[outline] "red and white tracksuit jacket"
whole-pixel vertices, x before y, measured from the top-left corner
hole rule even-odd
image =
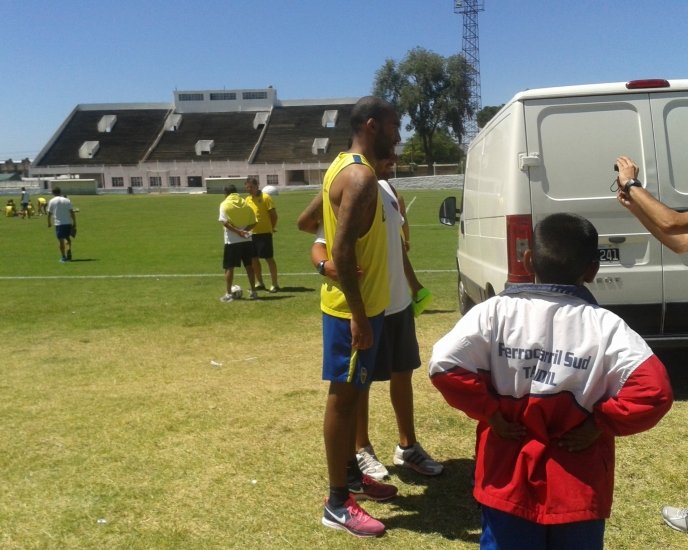
[[[615,459],[614,436],[634,434],[652,428],[670,408],[673,398],[669,379],[663,365],[641,337],[616,315],[598,306],[586,287],[530,284],[516,286],[472,308],[449,333],[435,344],[429,369],[432,382],[450,404],[478,421],[476,440],[475,498],[482,504],[540,524],[558,524],[609,517],[612,503]],[[570,452],[558,445],[558,438],[592,416],[596,426],[604,432],[591,447],[579,452]],[[500,438],[486,422],[498,410],[508,422],[519,422],[528,429],[526,437],[519,441]]]

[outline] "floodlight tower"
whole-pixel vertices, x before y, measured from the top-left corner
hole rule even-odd
[[[454,12],[463,16],[463,29],[462,52],[469,66],[469,104],[474,114],[466,123],[464,130],[463,142],[466,147],[478,133],[478,128],[476,116],[481,107],[481,94],[479,48],[478,19],[478,13],[484,10],[484,0],[454,0]]]

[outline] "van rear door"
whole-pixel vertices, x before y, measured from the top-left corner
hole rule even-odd
[[[662,274],[662,249],[658,243],[629,212],[619,205],[615,193],[610,187],[616,175],[613,169],[614,160],[621,152],[635,159],[643,158],[648,168],[655,165],[652,119],[649,94],[618,94],[524,100],[527,148],[523,155],[529,160],[523,169],[529,171],[531,202],[534,224],[547,215],[556,212],[573,212],[588,218],[598,230],[601,268],[590,289],[601,304],[618,313],[635,329],[643,335],[655,335],[661,332],[663,307]],[[648,190],[657,196],[656,178],[648,178]],[[688,176],[683,181],[688,192]]]
[[[650,99],[655,141],[656,171],[654,158],[646,153],[644,158],[639,157],[635,162],[641,163],[640,179],[651,183],[658,190],[652,191],[653,195],[670,207],[680,211],[688,211],[688,90],[679,92],[659,93],[651,94]],[[666,306],[663,330],[665,335],[688,334],[688,254],[676,254],[666,247],[662,247],[664,297]]]

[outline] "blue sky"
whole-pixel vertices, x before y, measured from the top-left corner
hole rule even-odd
[[[370,94],[375,72],[388,57],[400,61],[411,48],[420,46],[446,56],[461,52],[463,19],[453,11],[454,0],[208,0],[202,2],[173,0],[102,0],[98,2],[79,0],[3,0],[5,19],[0,44],[0,160],[34,157],[78,103],[171,102],[173,90],[276,87],[280,99],[352,97]],[[637,78],[686,78],[688,0],[484,0],[485,10],[479,16],[482,106],[504,103],[518,91],[529,88],[586,83],[624,81]]]

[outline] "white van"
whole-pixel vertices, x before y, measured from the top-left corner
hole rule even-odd
[[[640,166],[639,178],[650,193],[677,211],[688,209],[688,80],[644,80],[618,83],[538,89],[521,92],[508,102],[474,139],[468,150],[462,204],[458,210],[454,196],[445,201],[440,211],[441,222],[452,225],[459,220],[457,263],[459,274],[459,302],[462,313],[513,283],[532,281],[522,263],[523,251],[529,246],[533,226],[546,215],[557,212],[575,212],[589,219],[598,231],[601,268],[594,282],[588,286],[601,305],[620,314],[630,325],[649,340],[666,343],[684,341],[688,334],[688,255],[678,255],[663,247],[618,201],[611,187],[615,178],[614,161],[621,153],[634,159]]]

